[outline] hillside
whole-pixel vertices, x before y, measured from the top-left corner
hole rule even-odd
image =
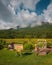
[[[42,25],[31,27],[29,26],[25,28],[21,28],[13,29],[4,30],[0,30],[0,38],[52,38],[52,24],[46,23],[42,23]]]

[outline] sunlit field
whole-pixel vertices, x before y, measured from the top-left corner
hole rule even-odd
[[[18,43],[22,43],[26,41],[29,42],[36,43],[38,39],[32,38],[18,38],[16,39],[0,39],[0,40],[4,40],[8,43],[14,42]],[[52,39],[42,39],[40,40],[45,40],[49,43],[52,43]]]

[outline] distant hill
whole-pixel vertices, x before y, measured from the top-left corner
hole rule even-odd
[[[19,27],[16,29],[10,28],[12,29],[4,30],[0,30],[0,38],[52,38],[52,24],[42,22],[42,25],[39,25],[32,27],[29,26],[25,28],[21,28]]]

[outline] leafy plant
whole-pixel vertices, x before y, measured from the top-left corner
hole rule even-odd
[[[27,43],[25,44],[24,45],[24,50],[32,50],[33,49],[33,45],[28,43]]]
[[[47,47],[52,47],[52,43],[47,43]]]
[[[44,46],[42,45],[44,44],[40,43],[36,45],[41,48]]]

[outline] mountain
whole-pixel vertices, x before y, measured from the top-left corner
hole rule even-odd
[[[0,30],[0,38],[52,38],[52,24],[48,23],[46,23],[42,22],[42,25],[38,25],[33,27],[29,26],[25,28],[21,28],[18,26],[17,25],[17,29],[13,29],[13,28],[6,30]]]

